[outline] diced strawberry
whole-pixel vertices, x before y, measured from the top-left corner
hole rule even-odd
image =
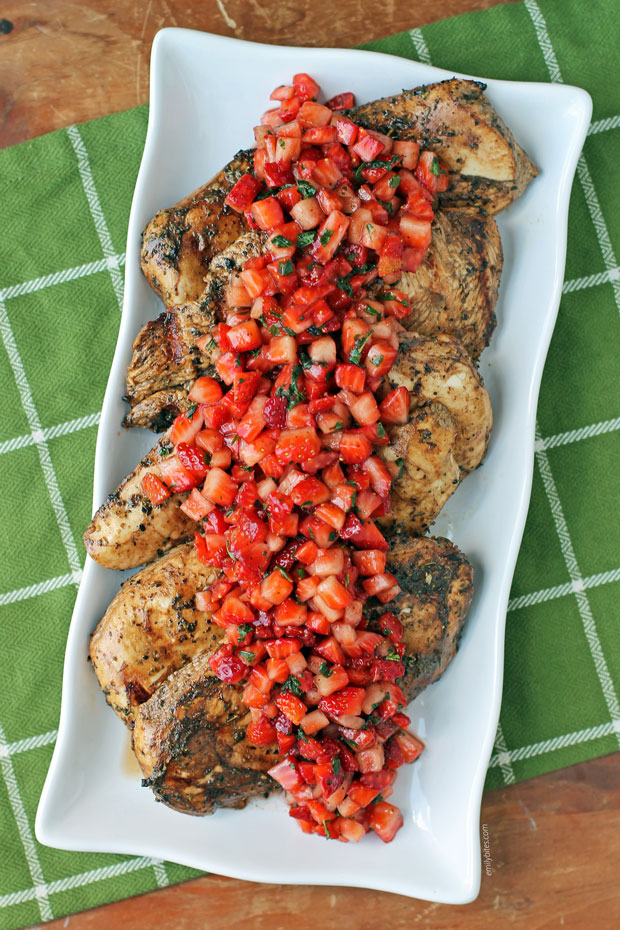
[[[379,549],[384,551],[388,551],[389,547],[387,542],[372,520],[368,520],[360,521],[354,514],[349,513],[343,529],[340,533],[341,537],[349,540],[360,549]]]
[[[237,212],[242,212],[249,208],[260,188],[260,181],[256,178],[249,174],[244,174],[235,184],[228,194],[225,199],[225,203]]]
[[[403,386],[399,386],[388,393],[379,406],[382,422],[390,424],[404,424],[408,422],[411,399],[409,391]]]
[[[189,497],[180,505],[180,509],[193,520],[197,521],[207,516],[214,505],[207,501],[195,487],[191,492]]]
[[[374,804],[367,808],[367,820],[369,825],[375,832],[383,842],[387,843],[392,841],[398,830],[402,827],[404,822],[402,812],[396,807],[386,802],[382,801]]]
[[[282,430],[275,449],[276,458],[280,464],[285,465],[293,462],[304,463],[320,452],[320,441],[315,429],[311,427],[306,427],[300,429]]]
[[[350,109],[355,106],[355,98],[353,93],[349,92],[345,92],[336,95],[328,100],[325,105],[326,106],[333,110],[343,110]]]
[[[192,443],[203,425],[203,416],[200,408],[191,408],[191,412],[180,414],[175,418],[171,433],[171,441],[175,445],[181,442]]]
[[[164,500],[170,496],[170,489],[152,472],[147,472],[141,480],[141,486],[144,493],[148,497],[152,504],[157,505],[161,504]]]
[[[229,684],[233,684],[240,681],[245,676],[245,665],[234,653],[231,645],[227,644],[222,646],[209,658],[208,662],[217,677],[222,681]]]
[[[210,377],[202,376],[195,381],[188,395],[189,400],[195,403],[210,405],[218,402],[222,397],[222,391],[221,386],[218,381]]]
[[[419,219],[413,214],[403,210],[400,215],[400,232],[403,239],[407,245],[417,249],[425,249],[430,245],[431,239],[431,223],[427,221]]]
[[[261,583],[261,594],[266,600],[270,601],[273,605],[280,604],[289,597],[293,589],[293,584],[280,570],[275,570]]]
[[[292,693],[288,691],[282,692],[276,697],[275,702],[278,707],[292,723],[296,726],[300,724],[307,712],[307,708],[303,701]]]
[[[372,443],[363,433],[355,431],[343,431],[339,447],[340,455],[340,459],[346,464],[360,464],[366,460],[372,451]]]
[[[365,692],[363,688],[359,688],[347,686],[341,690],[327,697],[322,698],[318,705],[319,709],[331,719],[336,719],[343,715],[359,716],[362,711],[362,704],[365,696]]]

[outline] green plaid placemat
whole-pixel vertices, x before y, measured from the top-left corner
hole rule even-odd
[[[0,424],[0,517],[5,543],[0,568],[0,826],[3,860],[0,876],[0,928],[19,928],[197,875],[193,870],[151,859],[63,852],[40,846],[33,835],[35,812],[56,736],[66,635],[84,556],[80,534],[90,518],[91,478],[99,412],[119,324],[128,211],[145,136],[147,113],[143,107],[40,138],[0,153],[0,381],[4,409]],[[620,574],[619,468],[620,390],[618,367],[620,276],[616,249],[620,249],[620,72],[617,66],[618,11],[613,0],[526,0],[396,35],[366,47],[461,71],[517,80],[564,81],[585,87],[594,98],[594,115],[572,193],[566,281],[559,318],[545,370],[538,415],[539,433],[532,499],[509,606],[503,707],[486,786],[495,787],[617,750],[620,738],[620,644],[618,637]]]

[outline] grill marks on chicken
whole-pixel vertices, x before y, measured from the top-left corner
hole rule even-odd
[[[442,204],[494,214],[508,206],[521,195],[539,171],[483,94],[486,84],[454,78],[449,80],[420,87],[361,106],[350,112],[351,118],[357,123],[402,140],[413,140],[435,151],[449,169],[451,175],[449,189],[439,197]]]
[[[396,287],[408,296],[412,308],[411,315],[402,321],[406,328],[427,336],[435,336],[441,333],[452,335],[459,339],[475,361],[489,342],[496,325],[495,310],[503,261],[501,242],[497,225],[492,217],[476,216],[463,211],[445,210],[436,214],[432,229],[432,239],[427,255],[415,273],[404,272]]]
[[[201,353],[196,344],[197,339],[210,333],[220,317],[226,287],[233,273],[242,269],[246,260],[260,254],[264,236],[255,232],[245,232],[211,261],[208,274],[202,284],[203,291],[198,299],[176,305],[145,325],[134,342],[132,359],[127,374],[127,397],[132,409],[124,422],[125,426],[146,425],[156,428],[173,410],[179,408],[182,393],[186,394],[195,378],[211,369],[209,353]],[[138,416],[133,412],[136,405],[140,407]]]
[[[206,588],[216,580],[219,571],[198,561],[193,544],[178,547],[126,581],[110,605],[91,638],[90,657],[100,685],[111,708],[131,727],[137,707],[151,696],[169,675],[198,655],[217,646],[223,638],[223,629],[209,622],[209,615],[195,608],[195,592]]]
[[[269,793],[277,786],[266,772],[277,760],[277,747],[260,748],[250,743],[244,734],[251,717],[248,708],[242,703],[242,687],[222,683],[210,670],[207,654],[199,656],[189,665],[172,675],[151,698],[138,708],[133,736],[133,748],[144,775],[143,784],[152,788],[158,800],[177,811],[200,815],[212,813],[217,807],[243,808],[252,796]]]
[[[242,150],[209,182],[170,208],[161,210],[147,226],[143,233],[141,255],[142,270],[151,287],[162,299],[167,307],[198,300],[204,289],[203,280],[212,259],[235,241],[247,228],[242,217],[224,204],[225,197],[241,175],[252,169],[253,151]]]
[[[121,483],[115,492],[111,493],[95,514],[84,534],[84,544],[89,555],[103,567],[114,569],[126,569],[136,567],[150,561],[193,533],[196,524],[182,512],[179,505],[187,494],[173,494],[159,505],[154,505],[142,491],[141,480],[148,471],[157,471],[158,462],[171,449],[168,430],[159,440],[133,471]]]
[[[133,745],[147,783],[162,802],[179,811],[195,814],[209,814],[217,807],[243,807],[250,797],[273,790],[276,786],[264,773],[274,763],[275,747],[264,749],[251,745],[244,737],[250,714],[241,700],[242,687],[223,684],[211,673],[206,652],[169,677],[153,695],[136,709]],[[407,672],[399,682],[409,700],[438,679],[454,656],[473,593],[473,571],[466,557],[449,540],[395,536],[391,541],[388,569],[396,575],[403,591],[389,606],[404,624]],[[376,607],[373,612],[375,624],[384,608]]]
[[[389,428],[390,445],[383,448],[382,455],[388,461],[401,461],[402,471],[392,486],[392,511],[378,522],[382,525],[421,534],[433,523],[443,505],[465,475],[475,469],[482,460],[487,448],[492,426],[492,412],[489,397],[481,378],[461,344],[451,336],[440,335],[433,339],[404,331],[395,364],[386,377],[390,388],[405,386],[412,396],[412,417],[406,425]]]

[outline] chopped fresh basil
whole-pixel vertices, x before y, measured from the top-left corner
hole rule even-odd
[[[297,190],[304,199],[314,197],[317,192],[317,188],[315,187],[307,181],[303,180],[297,180]]]
[[[169,454],[173,451],[173,445],[169,443],[167,444],[160,444],[159,451],[159,455],[163,457]]]
[[[245,636],[253,631],[253,627],[250,623],[246,623],[238,626],[238,634],[241,639],[245,638]]]
[[[319,667],[319,672],[323,677],[328,678],[332,675],[332,670],[327,662],[323,661]]]
[[[281,692],[289,691],[297,696],[301,696],[303,692],[302,691],[298,678],[294,676],[289,676],[281,686]]]
[[[281,566],[280,565],[276,565],[275,567],[284,578],[292,583],[292,579],[285,569]]]
[[[351,363],[359,366],[361,363],[361,357],[364,347],[372,335],[370,331],[364,335],[360,334],[355,337],[354,342],[354,346],[349,355],[349,360]]]
[[[256,654],[251,651],[240,650],[238,654],[245,662],[250,663],[256,658]]]
[[[434,176],[439,177],[440,173],[440,169],[439,164],[437,157],[434,157],[431,163],[430,167],[430,171]]]
[[[288,276],[294,272],[294,266],[292,261],[290,259],[278,263],[278,267],[279,273],[284,276]]]
[[[303,231],[297,235],[297,245],[299,248],[303,248],[312,243],[316,236],[316,230],[309,230]]]
[[[388,185],[390,188],[395,189],[400,185],[401,181],[401,180],[400,176],[396,175],[395,175],[389,180]]]
[[[371,364],[376,367],[378,367],[383,361],[384,360],[383,355],[379,354],[378,355],[374,355],[371,359]]]
[[[197,408],[197,404],[191,404],[186,413],[186,415],[187,419],[191,420],[196,412]]]
[[[332,758],[332,770],[335,776],[336,775],[340,774],[341,768],[341,764],[340,759],[337,755]]]
[[[287,248],[293,246],[295,243],[282,235],[277,235],[271,240],[273,244],[279,248]]]
[[[377,434],[379,438],[385,438],[386,434],[386,430],[381,422],[377,422],[376,426]]]
[[[333,230],[326,229],[320,236],[320,241],[321,245],[325,247],[329,242],[333,235]]]

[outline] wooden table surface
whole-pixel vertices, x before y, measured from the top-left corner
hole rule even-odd
[[[510,926],[539,930],[551,928],[611,930],[620,926],[618,855],[620,843],[620,758],[618,754],[485,794],[481,820],[490,843],[490,875],[483,869],[481,893],[476,903],[460,908],[415,901],[399,896],[353,889],[260,885],[211,876],[52,922],[46,927],[76,930],[242,930],[251,921],[252,930],[323,930],[426,927],[432,930],[498,930]],[[495,0],[419,0],[415,3],[360,0],[85,0],[5,0],[0,8],[0,148],[51,130],[144,103],[148,93],[148,60],[153,35],[163,26],[175,25],[276,44],[350,46],[456,14],[494,5]]]

